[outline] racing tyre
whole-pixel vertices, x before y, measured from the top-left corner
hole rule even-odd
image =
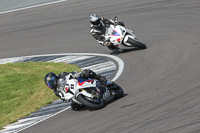
[[[77,96],[77,100],[83,104],[84,105],[90,108],[95,109],[99,109],[103,107],[104,105],[103,99],[102,98],[98,99],[100,101],[97,103],[93,102],[84,97],[82,94],[80,94]]]
[[[131,38],[128,38],[127,42],[133,45],[134,47],[142,49],[146,49],[146,45],[142,43]]]
[[[116,94],[115,94],[114,98],[117,99],[118,99],[124,96],[124,92],[122,88],[118,85],[115,83],[114,85],[116,86],[114,90]]]

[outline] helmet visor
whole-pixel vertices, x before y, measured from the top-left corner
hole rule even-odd
[[[93,25],[98,26],[100,25],[100,20],[99,19],[93,22],[91,22]]]
[[[50,89],[54,89],[56,85],[56,82],[53,80],[52,80],[48,82],[47,85]]]

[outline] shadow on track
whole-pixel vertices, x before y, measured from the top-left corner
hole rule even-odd
[[[123,50],[123,51],[119,51],[118,49],[113,50],[112,52],[110,53],[111,55],[118,55],[118,54],[127,53],[127,52],[132,52],[133,51],[145,50],[145,49],[140,49],[140,48],[133,48],[133,49]],[[146,48],[147,49],[147,48]]]
[[[92,111],[101,110],[105,108],[106,108],[106,106],[112,103],[121,99],[122,98],[127,96],[129,94],[124,94],[124,96],[118,99],[113,99],[109,101],[106,103],[105,104],[103,108],[98,109],[94,109],[84,106],[80,108],[82,109],[76,110],[72,110],[75,111]]]

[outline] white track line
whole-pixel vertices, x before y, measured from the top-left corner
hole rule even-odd
[[[69,0],[58,0],[60,1],[56,1],[42,4],[34,5],[35,6],[30,6],[22,8],[15,9],[7,11],[1,12],[0,13],[1,14],[3,14],[17,11],[29,9],[33,8],[38,7],[49,5],[63,2],[67,1]]]
[[[16,131],[16,133],[24,130],[37,124],[41,122],[54,116],[67,110],[72,107],[70,106],[56,113],[45,118],[39,121],[37,121],[37,122],[30,125],[20,130]]]

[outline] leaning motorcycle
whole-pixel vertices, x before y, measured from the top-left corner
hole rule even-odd
[[[105,37],[105,39],[110,41],[115,47],[121,51],[135,48],[144,49],[146,48],[146,45],[145,44],[140,42],[141,41],[138,41],[132,30],[126,29],[126,28],[122,26],[117,24],[117,22],[115,23],[114,21],[114,25],[108,25],[110,26],[106,28]]]
[[[68,79],[67,77],[67,83],[64,88],[64,90],[66,93],[64,94],[66,99],[69,101],[70,100],[74,100],[72,101],[78,104],[83,105],[84,105],[90,108],[95,109],[99,109],[103,107],[104,107],[105,103],[106,103],[114,99],[118,99],[122,97],[123,97],[124,93],[123,89],[120,86],[113,82],[110,82],[106,84],[104,84],[97,80],[93,79],[84,79],[80,77],[78,79],[74,79],[69,77]],[[101,92],[101,87],[105,87],[106,92]]]

